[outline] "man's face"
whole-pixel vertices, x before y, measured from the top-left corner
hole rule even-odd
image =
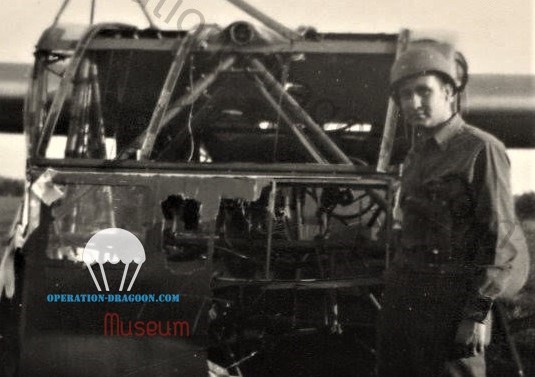
[[[424,75],[408,79],[402,82],[397,92],[400,107],[404,118],[407,123],[415,126],[419,126],[427,128],[433,128],[446,121],[453,115],[452,106],[454,98],[451,86],[445,84],[441,79],[434,75]]]

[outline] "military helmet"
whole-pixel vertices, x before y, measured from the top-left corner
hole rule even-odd
[[[464,88],[468,80],[468,69],[466,61],[461,53],[458,52],[449,44],[427,39],[410,42],[406,50],[396,59],[391,69],[390,78],[390,87],[393,93],[394,93],[400,82],[408,78],[432,73],[437,74],[448,82],[452,84],[456,92],[461,92]]]

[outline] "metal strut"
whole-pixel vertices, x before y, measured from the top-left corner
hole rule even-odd
[[[175,88],[189,54],[198,40],[199,32],[200,29],[196,29],[195,31],[188,33],[182,41],[169,68],[167,76],[151,118],[150,122],[146,130],[142,143],[140,154],[140,159],[148,159],[151,153],[158,134],[161,128],[162,120],[170,101],[171,96]]]
[[[217,78],[221,72],[229,68],[234,64],[236,57],[234,56],[229,56],[216,67],[213,72],[201,79],[193,86],[189,92],[185,94],[173,103],[163,117],[160,127],[157,131],[155,137],[159,134],[176,115],[178,115],[183,108],[198,99],[203,93]],[[126,159],[134,151],[138,149],[143,140],[148,136],[148,129],[146,129],[122,152],[118,154],[117,159]]]
[[[158,28],[155,24],[150,15],[145,8],[144,3],[143,5],[142,0],[135,0],[137,4],[138,4],[142,11],[149,24],[152,29],[158,29]],[[145,3],[146,5],[146,0]]]
[[[71,62],[67,68],[62,79],[49,111],[41,134],[37,146],[37,156],[44,156],[49,141],[54,131],[67,96],[70,92],[81,61],[84,57],[85,52],[93,39],[104,29],[131,29],[134,27],[116,23],[104,23],[90,27],[84,35],[79,41],[74,52]]]
[[[61,6],[57,13],[51,26],[51,28],[54,28],[57,24],[58,23],[61,16],[65,10],[70,1],[71,0],[64,0],[64,1]]]
[[[95,10],[96,4],[96,0],[91,0],[90,20],[90,24],[91,26],[94,22]]]
[[[293,40],[302,39],[301,35],[285,26],[249,4],[244,0],[226,0],[237,7],[249,15],[263,23],[266,26],[277,33],[286,38],[293,41]]]
[[[377,165],[376,170],[379,172],[386,172],[388,166],[390,162],[396,131],[398,118],[399,114],[399,110],[392,98],[389,98],[386,117]],[[396,52],[396,59],[402,52],[406,50],[409,41],[410,33],[408,29],[402,29],[398,37]]]
[[[336,163],[348,164],[352,164],[352,162],[346,154],[327,136],[323,130],[285,89],[272,75],[262,63],[257,59],[255,58],[250,60],[253,67],[269,86],[271,88],[277,92],[277,95],[281,96],[286,102],[294,115],[303,120],[308,129],[316,138],[322,147],[328,151],[332,158],[334,158]]]
[[[236,56],[229,56],[220,62],[213,72],[196,82],[190,91],[170,105],[169,109],[165,115],[162,124],[164,126],[180,113],[184,107],[192,103],[200,97],[206,89],[215,82],[221,72],[230,69],[236,60]]]
[[[292,121],[269,92],[262,81],[255,74],[254,78],[256,85],[262,94],[269,104],[286,123],[294,134],[305,148],[316,163],[323,164],[328,164],[327,160],[316,150],[307,137]]]

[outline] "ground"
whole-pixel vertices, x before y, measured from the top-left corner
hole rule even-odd
[[[526,237],[531,258],[530,275],[528,282],[515,298],[511,304],[507,305],[507,309],[510,327],[522,361],[525,366],[525,376],[535,376],[535,360],[533,357],[535,350],[535,220],[531,219],[522,222],[524,232]]]

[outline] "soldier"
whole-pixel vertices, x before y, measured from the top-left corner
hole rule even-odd
[[[379,376],[485,376],[484,348],[489,343],[490,311],[494,300],[502,294],[515,278],[514,266],[520,254],[527,255],[526,243],[515,218],[509,180],[510,168],[504,145],[491,135],[465,123],[460,114],[458,97],[467,82],[467,66],[463,57],[451,45],[429,40],[414,41],[398,58],[391,69],[390,83],[393,97],[406,123],[412,126],[416,135],[415,142],[404,163],[400,197],[402,220],[401,246],[386,276],[383,310],[379,330]]]

